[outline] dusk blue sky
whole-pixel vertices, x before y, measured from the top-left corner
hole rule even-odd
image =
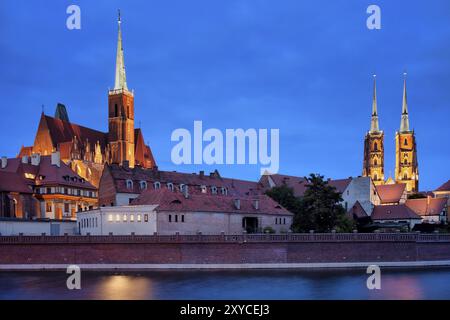
[[[122,10],[124,47],[128,86],[135,91],[136,125],[140,122],[160,169],[190,172],[219,170],[223,176],[257,180],[260,166],[241,165],[225,166],[175,166],[170,159],[172,131],[177,128],[193,129],[193,120],[202,120],[204,128],[280,128],[280,173],[302,176],[315,171],[333,179],[361,175],[364,136],[370,125],[373,72],[378,75],[378,104],[381,129],[385,131],[385,174],[394,173],[395,148],[394,135],[400,124],[403,72],[408,71],[408,98],[411,126],[416,132],[421,190],[434,189],[450,178],[449,118],[450,112],[450,4],[448,0],[411,1],[349,0],[334,1],[234,0],[124,1],[0,0],[0,88],[1,92],[0,155],[16,156],[22,145],[32,145],[43,104],[47,114],[53,115],[57,101],[66,104],[72,122],[107,132],[107,89],[113,87],[117,34],[117,8]],[[82,30],[67,30],[66,25],[66,7],[74,3],[81,7]],[[382,30],[368,30],[366,8],[371,4],[380,5],[382,12]]]

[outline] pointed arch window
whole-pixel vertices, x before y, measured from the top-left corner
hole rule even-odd
[[[374,165],[377,166],[378,164],[378,163],[377,159],[374,159]]]
[[[408,176],[407,173],[404,173],[403,178],[404,180],[408,180]]]
[[[407,146],[408,145],[408,141],[405,137],[404,141],[404,145]]]
[[[114,106],[114,117],[118,117],[118,105],[117,102]]]
[[[378,151],[378,144],[376,141],[374,144],[374,151]]]
[[[374,180],[377,181],[378,180],[378,176],[376,173],[374,176]]]

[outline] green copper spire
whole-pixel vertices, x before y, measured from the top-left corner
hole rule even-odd
[[[406,73],[404,73],[404,83],[403,92],[402,111],[400,128],[400,132],[408,132],[410,131],[409,126],[409,120],[407,103],[407,99],[406,82]]]
[[[374,82],[373,93],[372,110],[371,125],[370,132],[373,133],[379,132],[379,124],[377,108],[377,99],[376,80],[376,75],[374,75]]]
[[[122,43],[121,22],[120,9],[118,12],[118,38],[117,49],[116,64],[115,79],[115,83],[114,90],[118,90],[123,89],[128,90],[126,81],[126,77],[124,59],[123,48]]]

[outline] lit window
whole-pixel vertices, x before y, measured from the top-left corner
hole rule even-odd
[[[24,176],[25,174],[25,178],[30,179],[35,179],[35,175],[30,173],[25,173]]]
[[[131,214],[130,217],[130,222],[134,222],[134,214]]]
[[[203,193],[207,193],[207,187],[204,185],[202,185],[201,188],[201,192]]]
[[[127,214],[123,214],[123,222],[127,222]]]
[[[114,215],[110,214],[108,216],[108,222],[112,222],[113,220],[113,216]]]
[[[118,214],[116,214],[116,222],[120,222],[120,215]]]
[[[141,216],[139,213],[137,216],[137,221],[140,222],[141,222]]]

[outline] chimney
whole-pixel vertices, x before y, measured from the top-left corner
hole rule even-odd
[[[59,162],[61,162],[60,157],[60,152],[58,151],[54,151],[56,152],[52,152],[51,157],[51,165],[56,165],[54,166],[60,167],[61,163]]]
[[[204,171],[203,170],[199,172],[200,178],[203,178],[204,176]]]
[[[27,157],[26,155],[22,157],[22,163],[24,164],[28,164],[28,155]]]
[[[253,202],[254,208],[257,210],[259,210],[259,200],[257,199],[256,198]]]
[[[240,203],[240,199],[235,199],[234,202],[235,208],[238,210],[240,210],[240,206],[241,208]]]
[[[40,154],[32,154],[31,159],[31,164],[35,166],[38,166],[40,163]]]
[[[1,159],[1,168],[3,169],[7,167],[7,157],[3,156]]]

